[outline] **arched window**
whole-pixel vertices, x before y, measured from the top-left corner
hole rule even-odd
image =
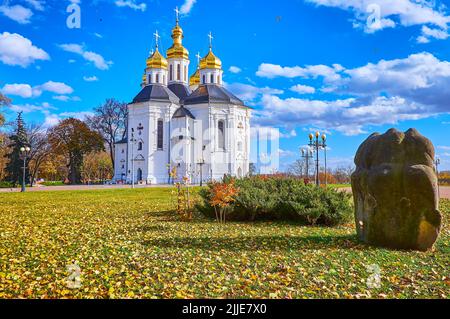
[[[159,83],[160,81],[159,82],[160,78],[160,76],[157,72],[156,77],[156,83]]]
[[[210,77],[210,82],[213,83],[214,83],[214,76],[212,73]]]
[[[180,81],[181,79],[181,66],[179,63],[177,66],[177,80]]]
[[[171,63],[170,68],[170,81],[174,80],[173,79],[173,66]]]
[[[218,123],[218,145],[219,149],[225,149],[225,122],[222,120],[221,119]]]
[[[184,81],[187,81],[187,72],[188,74],[187,70],[187,66],[184,66]]]
[[[203,84],[206,84],[206,77],[207,76],[203,75]]]
[[[138,151],[142,151],[143,149],[143,144],[144,143],[140,142],[138,144]]]
[[[166,82],[166,78],[164,74],[163,76],[163,84],[167,83]]]
[[[159,119],[157,123],[157,149],[159,150],[163,150],[163,138],[164,131],[163,133],[164,125],[163,120]]]
[[[217,83],[220,84],[221,84],[220,79],[220,75],[218,75],[217,78]]]

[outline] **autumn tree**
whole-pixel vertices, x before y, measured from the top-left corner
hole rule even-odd
[[[87,117],[86,121],[90,127],[92,129],[98,132],[103,138],[107,146],[113,167],[115,166],[114,157],[115,143],[123,139],[127,136],[127,123],[128,111],[127,104],[118,101],[114,99],[107,99],[104,104],[94,109],[94,116]]]
[[[6,167],[7,176],[7,180],[14,185],[22,183],[23,177],[23,167],[24,163],[22,158],[20,149],[23,147],[29,147],[28,137],[24,121],[22,117],[22,112],[19,112],[15,124],[15,129],[13,134],[9,137],[10,141],[8,154],[6,155],[8,159],[8,163]],[[25,181],[28,182],[29,178],[28,162],[27,160],[25,169],[26,173],[25,177]]]
[[[57,125],[49,130],[49,141],[53,148],[53,151],[57,153],[65,154],[68,160],[68,164],[67,166],[69,170],[68,177],[70,184],[80,184],[82,180],[82,168],[84,156],[93,151],[99,151],[104,150],[103,138],[100,134],[90,129],[86,123],[74,118],[69,118],[64,120],[63,120]]]
[[[11,100],[2,94],[0,92],[0,107],[7,105],[9,105],[11,102]],[[3,125],[5,120],[4,116],[0,113],[0,126],[2,126]]]
[[[9,152],[9,148],[8,146],[10,142],[8,136],[5,134],[0,133],[0,181],[4,181],[5,180],[7,176],[6,167],[8,163],[9,159],[8,159],[7,155]]]
[[[111,160],[109,154],[103,151],[101,152],[92,152],[86,155],[83,162],[82,177],[85,183],[89,183],[93,181],[103,181],[107,179],[111,179],[113,174],[113,170]]]
[[[52,148],[49,142],[47,135],[47,131],[40,125],[34,125],[28,129],[28,139],[31,150],[29,159],[30,175],[30,185],[33,186],[37,177],[37,175],[41,166],[47,158],[52,152]]]

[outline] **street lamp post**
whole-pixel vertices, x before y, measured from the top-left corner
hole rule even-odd
[[[205,144],[202,148],[202,157],[199,162],[198,165],[199,163],[200,169],[200,187],[204,186],[203,185],[203,165],[205,165],[204,154],[204,152],[206,148]]]
[[[313,158],[313,151],[309,148],[307,149],[301,149],[302,154],[302,158],[305,160],[306,168],[306,179],[309,180],[309,169],[310,159]]]
[[[319,140],[320,136],[320,132],[316,132],[315,135],[315,139],[313,134],[312,133],[309,135],[310,143],[309,141],[309,146],[315,151],[316,155],[316,172],[315,181],[317,186],[320,186],[320,180],[319,161],[319,152],[322,147],[326,153],[326,146],[327,148],[326,141],[326,136],[324,133],[322,136],[322,141]],[[326,174],[326,168],[325,169],[325,176]],[[325,167],[326,167],[326,163],[325,162]]]
[[[132,180],[132,187],[134,190],[135,186],[135,181],[134,176],[135,172],[134,167],[134,146],[135,142],[134,135],[134,128],[132,128],[131,131],[131,141],[130,139],[131,145],[131,162],[132,170],[131,174]]]
[[[20,149],[20,153],[23,160],[23,175],[21,192],[25,192],[26,190],[26,161],[28,157],[31,150],[30,147],[26,146],[28,147],[21,147]]]
[[[435,163],[436,168],[437,182],[438,192],[438,196],[440,199],[440,194],[439,177],[439,172],[440,158],[436,158]]]

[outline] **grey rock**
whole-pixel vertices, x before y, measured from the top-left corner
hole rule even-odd
[[[411,129],[404,133],[391,129],[384,134],[373,133],[359,148],[355,158],[356,170],[352,176],[352,187],[355,205],[355,219],[358,237],[364,242],[372,245],[400,249],[408,249],[424,251],[432,248],[439,235],[441,227],[441,215],[438,209],[439,201],[437,187],[437,178],[434,168],[434,159],[435,153],[433,144],[416,130]]]

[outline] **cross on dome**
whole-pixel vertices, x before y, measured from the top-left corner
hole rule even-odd
[[[174,10],[176,14],[176,20],[177,24],[179,21],[179,17],[180,11],[178,7],[178,5]]]
[[[156,45],[156,49],[158,49],[159,44],[159,40],[160,36],[157,30],[156,31],[153,35],[155,36]]]
[[[210,43],[210,49],[212,49],[212,41],[214,38],[212,34],[212,33],[211,31],[208,35]]]

